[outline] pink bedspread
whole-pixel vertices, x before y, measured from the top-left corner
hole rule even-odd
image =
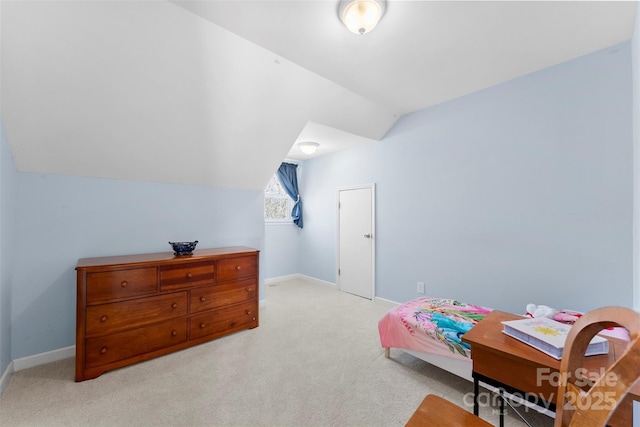
[[[461,341],[461,336],[486,316],[492,309],[476,305],[462,303],[451,299],[424,297],[410,301],[391,310],[380,320],[378,326],[381,344],[385,348],[400,348],[423,352],[432,353],[455,358],[470,358],[469,346]]]

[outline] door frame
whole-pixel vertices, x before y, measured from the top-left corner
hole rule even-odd
[[[340,211],[339,207],[340,197],[340,192],[344,191],[371,188],[371,219],[372,220],[371,241],[372,245],[371,250],[371,299],[372,303],[376,297],[375,289],[376,279],[375,273],[376,267],[376,235],[375,206],[376,194],[375,187],[375,183],[358,185],[338,187],[336,193],[336,205],[335,203],[336,212],[336,268],[335,272],[336,276],[336,288],[341,291],[339,270],[340,266]]]

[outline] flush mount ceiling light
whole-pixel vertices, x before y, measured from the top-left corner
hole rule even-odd
[[[301,142],[297,144],[297,145],[302,152],[306,154],[313,154],[316,150],[319,145],[318,143],[314,142]]]
[[[386,0],[340,0],[338,13],[341,20],[350,31],[356,34],[364,34],[369,32],[374,29],[386,11]]]

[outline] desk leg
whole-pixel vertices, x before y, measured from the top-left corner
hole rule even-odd
[[[504,401],[505,403],[504,391],[501,387],[499,390],[500,410],[499,419],[499,423],[500,427],[504,427],[504,413],[505,415],[504,408]]]
[[[478,378],[474,376],[474,400],[473,398],[474,406],[473,411],[474,415],[478,416],[479,414],[479,405],[478,401],[479,387],[479,382]]]

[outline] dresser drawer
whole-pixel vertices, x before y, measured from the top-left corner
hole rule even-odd
[[[115,303],[96,305],[87,307],[86,318],[86,335],[96,335],[110,333],[141,326],[164,320],[187,315],[187,291]]]
[[[214,284],[214,265],[212,261],[205,263],[194,263],[175,266],[169,266],[161,267],[160,272],[160,286],[162,291],[169,290],[180,289],[190,287],[212,285]]]
[[[244,257],[240,257],[225,259],[217,261],[218,281],[221,282],[256,276],[257,274],[257,258],[254,256],[246,256]]]
[[[245,324],[249,324],[257,320],[257,306],[256,302],[251,302],[242,304],[216,310],[205,312],[191,316],[190,331],[190,339],[195,339],[221,332]]]
[[[139,268],[116,271],[87,273],[86,284],[86,295],[88,303],[124,298],[153,293],[157,290],[157,268]]]
[[[248,279],[237,282],[209,287],[195,289],[191,291],[190,302],[190,312],[194,313],[234,304],[255,300],[256,298],[256,279]]]
[[[187,319],[174,319],[152,325],[101,337],[86,339],[86,366],[90,368],[126,359],[185,342],[187,338]]]

